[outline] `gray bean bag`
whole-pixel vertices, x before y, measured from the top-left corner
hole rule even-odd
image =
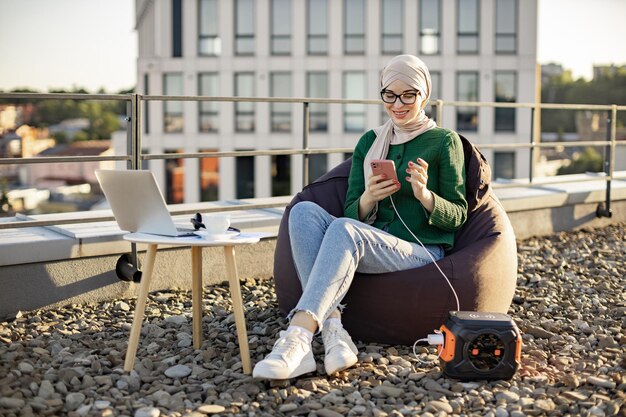
[[[464,148],[467,180],[468,218],[464,226],[458,231],[454,248],[438,264],[451,281],[459,297],[461,310],[489,311],[506,313],[512,301],[517,277],[517,252],[515,235],[507,215],[490,187],[491,171],[483,155],[468,140],[461,136]],[[358,340],[392,344],[410,345],[439,327],[446,319],[450,310],[456,310],[456,303],[448,284],[433,264],[414,269],[382,274],[357,274],[343,302],[346,306],[342,320],[352,337]],[[351,162],[350,158],[342,163],[297,194],[286,209],[280,225],[274,258],[274,278],[280,313],[286,316],[297,303],[302,291],[293,262],[287,224],[290,208],[301,201],[313,201],[335,216],[342,216]]]

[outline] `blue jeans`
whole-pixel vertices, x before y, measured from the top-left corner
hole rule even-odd
[[[321,332],[323,321],[337,308],[349,289],[355,272],[376,274],[416,268],[427,264],[433,261],[424,248],[418,243],[407,242],[379,229],[356,220],[342,217],[336,218],[314,203],[306,201],[297,204],[291,209],[289,220],[289,233],[294,263],[303,289],[303,293],[297,305],[289,314],[290,319],[295,312],[302,311],[311,315]],[[445,255],[442,247],[437,245],[425,245],[433,260],[439,260]]]

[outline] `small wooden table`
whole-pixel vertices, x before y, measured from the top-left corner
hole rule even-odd
[[[140,233],[132,233],[124,236],[125,240],[136,243],[148,244],[137,302],[130,334],[124,366],[124,371],[129,372],[133,369],[151,280],[157,251],[157,245],[191,246],[192,278],[192,314],[193,322],[192,327],[193,345],[195,349],[200,349],[202,340],[202,247],[223,246],[231,295],[243,369],[243,373],[251,374],[251,362],[240,285],[235,260],[235,246],[257,243],[267,233],[244,233],[230,238],[219,240],[211,240],[194,237],[172,237]]]

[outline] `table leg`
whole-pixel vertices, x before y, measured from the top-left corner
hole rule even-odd
[[[133,368],[141,330],[150,283],[152,276],[157,248],[157,244],[149,244],[146,256],[145,268],[142,272],[141,282],[138,296],[132,325],[125,359],[124,368],[125,372],[130,372]]]
[[[202,282],[202,246],[192,246],[192,310],[193,324],[192,328],[193,342],[193,347],[198,350],[201,346],[202,340],[202,297],[203,293]]]
[[[240,285],[235,260],[235,250],[234,246],[225,246],[224,249],[230,289],[238,339],[239,343],[240,351],[244,374],[251,374],[251,362],[246,328],[246,324],[243,307]]]

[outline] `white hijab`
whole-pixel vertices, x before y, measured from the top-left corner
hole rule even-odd
[[[386,88],[394,81],[400,80],[418,91],[422,99],[417,119],[406,126],[401,127],[396,125],[391,118],[382,125],[374,129],[376,138],[364,159],[363,171],[366,182],[371,172],[370,162],[375,159],[386,159],[390,145],[402,144],[435,127],[436,123],[425,114],[424,109],[429,99],[431,92],[431,80],[429,71],[425,64],[417,57],[410,55],[398,55],[390,60],[381,72],[380,83],[381,91]]]

